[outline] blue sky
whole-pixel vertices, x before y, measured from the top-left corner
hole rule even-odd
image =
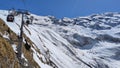
[[[0,9],[4,9],[6,10],[11,8],[20,9],[26,9],[35,14],[46,16],[47,15],[51,15],[57,17],[57,18],[68,17],[72,18],[80,16],[85,16],[90,15],[96,13],[112,12],[120,12],[120,0],[6,0],[1,0],[0,5]],[[25,2],[23,3],[22,1],[23,1]]]

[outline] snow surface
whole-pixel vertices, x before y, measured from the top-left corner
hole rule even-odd
[[[12,47],[15,52],[18,52],[15,50],[17,50],[16,46],[18,45],[13,44]]]
[[[120,20],[120,14],[118,13],[113,14],[113,15],[110,13],[106,14],[99,14],[91,16],[85,17],[73,18],[75,19],[65,18],[61,19],[56,22],[54,22],[54,19],[50,19],[50,17],[44,16],[39,16],[32,14],[31,14],[36,20],[33,21],[33,24],[31,24],[27,26],[25,24],[24,28],[24,32],[30,39],[34,44],[32,48],[33,52],[33,56],[34,60],[38,63],[41,68],[52,68],[54,67],[49,64],[44,63],[39,59],[40,57],[42,58],[44,62],[51,61],[59,68],[90,68],[90,66],[93,68],[119,68],[120,66],[120,28],[119,24]],[[6,19],[7,11],[1,10],[0,11],[0,18],[4,20],[7,25],[17,34],[19,34],[21,21],[21,16],[16,16],[14,22],[7,22]],[[41,54],[38,53],[36,49],[37,48],[40,50]],[[14,45],[13,48],[14,49],[15,49]]]

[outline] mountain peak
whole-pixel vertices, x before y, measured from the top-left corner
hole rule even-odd
[[[8,15],[8,11],[2,10],[0,10],[0,19],[1,17],[0,24],[0,39],[0,43],[2,48],[0,48],[0,54],[2,54],[0,60],[5,60],[8,62],[1,61],[0,63],[3,67],[7,65],[10,66],[19,68],[23,67],[32,68],[119,68],[120,66],[120,53],[119,55],[120,48],[119,50],[120,44],[120,14],[116,12],[114,13],[110,13],[96,14],[84,17],[73,18],[69,18],[65,17],[61,19],[58,19],[53,16],[40,16],[33,14],[28,15],[29,18],[29,16],[33,16],[34,20],[30,23],[26,23],[26,17],[24,21],[23,32],[22,54],[22,58],[23,60],[21,63],[18,59],[16,53],[16,48],[18,45],[21,23],[21,15],[17,15],[13,17],[15,18],[14,22],[10,22],[6,21],[7,15]],[[28,49],[28,44],[30,47],[30,49]],[[13,62],[9,65],[7,64],[11,62]]]

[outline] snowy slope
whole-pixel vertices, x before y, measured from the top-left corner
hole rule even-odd
[[[35,61],[39,64],[41,68],[85,68],[119,68],[120,66],[120,48],[119,50],[120,44],[120,14],[118,13],[106,13],[104,14],[99,14],[93,15],[86,17],[82,17],[71,19],[70,18],[56,19],[55,17],[47,16],[39,16],[32,14],[30,15],[34,16],[35,20],[32,22],[34,23],[27,26],[26,24],[24,27],[24,32],[26,36],[30,38],[30,40],[34,43],[32,48],[31,48],[33,51],[33,56]],[[21,16],[16,16],[15,18],[15,22],[11,23],[12,22],[7,22],[6,19],[7,11],[1,10],[0,13],[0,18],[4,20],[9,27],[17,34],[19,35],[21,20]],[[40,50],[41,54],[35,49],[37,48]],[[42,60],[40,59],[41,57],[42,59]]]

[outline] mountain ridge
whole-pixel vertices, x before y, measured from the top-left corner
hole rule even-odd
[[[120,30],[120,14],[118,13],[103,13],[105,14],[100,14],[84,17],[75,18],[71,19],[70,18],[56,19],[55,17],[51,16],[39,16],[32,14],[30,15],[34,17],[33,23],[28,25],[24,25],[24,38],[23,42],[26,39],[25,36],[29,39],[29,42],[32,47],[31,46],[31,51],[33,52],[24,53],[23,51],[23,55],[29,54],[33,55],[30,57],[38,64],[35,64],[42,68],[119,68],[119,61],[120,57],[119,53],[120,41],[119,43],[120,38],[120,34],[119,36]],[[6,19],[8,12],[6,11],[1,10],[0,13],[0,17],[9,28],[17,35],[19,35],[21,20],[21,16],[15,16],[15,20],[12,24],[12,22],[7,22]],[[28,63],[34,64],[29,61],[29,62],[25,64],[29,65]],[[36,65],[30,65],[34,67],[34,66]],[[28,57],[27,60],[30,60]],[[5,37],[7,36],[6,34]]]

